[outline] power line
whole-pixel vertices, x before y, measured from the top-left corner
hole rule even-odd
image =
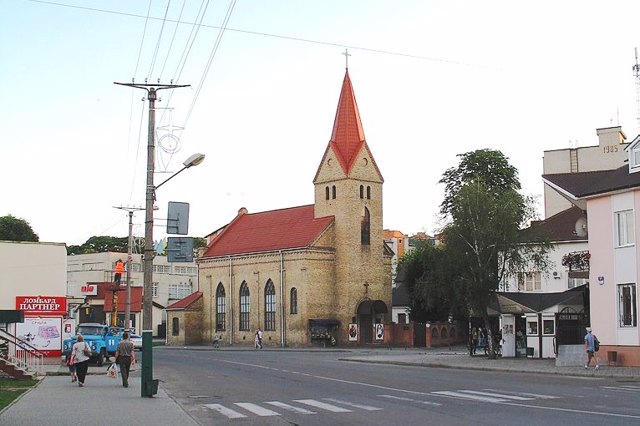
[[[358,46],[303,38],[255,31],[231,28],[227,28],[226,31],[236,32],[240,33],[281,39],[337,47],[383,54],[430,61],[454,65],[496,70],[499,68],[459,61],[449,60],[419,55],[407,53]],[[25,1],[50,5],[85,10],[102,13],[119,15],[140,18],[147,18],[139,14],[87,7],[42,0],[27,0]],[[178,24],[192,25],[195,23],[176,20],[168,19],[166,21]],[[202,27],[216,29],[221,29],[220,27],[206,24],[198,24]],[[149,16],[148,19],[153,20],[162,20],[159,18]]]
[[[167,16],[171,2],[172,1],[168,0],[166,8],[158,38],[155,49],[152,59],[150,69],[148,75],[149,80],[152,76],[152,75],[156,60],[158,52],[161,42],[165,24]]]

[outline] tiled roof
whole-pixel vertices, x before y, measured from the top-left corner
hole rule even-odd
[[[166,310],[178,310],[187,309],[194,303],[202,297],[203,293],[199,291],[197,291],[174,303],[168,306],[167,306]]]
[[[345,75],[337,109],[330,143],[345,173],[348,174],[353,164],[365,141],[365,137],[355,97],[349,75],[347,70]]]
[[[640,187],[640,173],[629,173],[629,167],[626,165],[614,170],[595,171],[575,173],[547,174],[542,176],[545,181],[561,188],[572,195],[576,198],[581,198],[621,190]]]
[[[587,241],[587,236],[580,236],[576,234],[575,226],[578,219],[584,217],[584,212],[578,207],[573,206],[544,220],[533,222],[527,230],[524,230],[525,238],[529,231],[533,231],[541,228],[550,242],[567,241]]]
[[[314,204],[251,214],[245,213],[238,216],[212,240],[203,257],[210,257],[234,255],[248,253],[308,247],[321,235],[334,220],[333,216],[314,218]]]

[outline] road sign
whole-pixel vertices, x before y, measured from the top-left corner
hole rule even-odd
[[[189,210],[189,203],[177,202],[168,202],[167,228],[166,233],[168,234],[188,235]]]
[[[168,237],[167,258],[168,262],[193,262],[193,238],[189,237]]]

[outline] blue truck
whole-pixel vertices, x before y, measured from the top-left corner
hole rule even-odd
[[[102,366],[107,360],[109,356],[114,356],[121,338],[121,331],[120,329],[97,323],[83,323],[78,325],[76,332],[84,337],[84,341],[88,344],[92,352],[90,362],[95,361],[98,366]],[[77,337],[64,340],[63,345],[63,355],[70,355],[73,345],[77,342]]]

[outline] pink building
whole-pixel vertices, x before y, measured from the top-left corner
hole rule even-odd
[[[577,173],[543,174],[543,182],[555,190],[574,205],[586,212],[588,231],[588,248],[590,255],[590,324],[601,343],[599,355],[603,361],[616,361],[617,365],[640,366],[640,331],[638,327],[638,277],[640,273],[640,251],[637,246],[640,217],[640,189],[640,157],[640,135],[627,148],[630,163],[618,169]]]

